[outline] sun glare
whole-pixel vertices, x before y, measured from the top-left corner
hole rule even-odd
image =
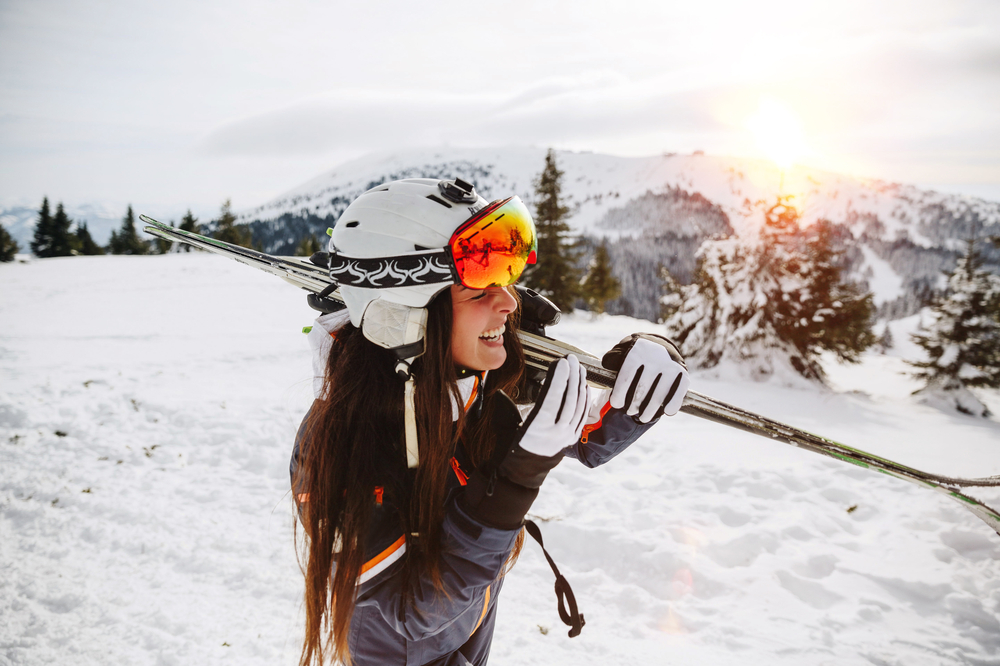
[[[747,120],[747,126],[754,134],[758,148],[762,154],[783,169],[789,169],[806,151],[805,139],[801,123],[795,113],[787,107],[774,99],[762,98],[756,113]]]

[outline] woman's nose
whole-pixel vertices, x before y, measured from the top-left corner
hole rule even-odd
[[[517,303],[515,299],[508,290],[507,288],[497,288],[494,302],[494,306],[498,312],[505,313],[513,312],[516,308]]]

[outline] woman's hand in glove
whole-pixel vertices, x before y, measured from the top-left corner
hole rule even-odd
[[[520,447],[526,451],[545,457],[551,457],[579,440],[590,404],[590,389],[586,380],[586,371],[575,356],[570,355],[551,364],[539,398],[521,428]]]
[[[469,516],[488,526],[507,530],[519,528],[549,471],[560,462],[562,450],[579,441],[589,406],[589,388],[586,382],[586,372],[576,357],[571,355],[554,363],[550,366],[539,397],[526,420],[522,424],[515,404],[501,393],[494,416],[493,428],[498,434],[498,444],[493,460],[475,471],[468,483],[460,503]]]
[[[676,347],[669,339],[653,334],[633,334],[623,340],[604,356],[601,363],[605,368],[618,371],[617,379],[611,394],[610,403],[613,408],[624,408],[628,414],[644,425],[664,414],[673,417],[679,410],[690,384],[689,376],[682,357]]]

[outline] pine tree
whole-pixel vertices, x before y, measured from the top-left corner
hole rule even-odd
[[[51,222],[50,245],[48,256],[70,256],[73,252],[73,239],[70,230],[72,222],[65,212],[63,204],[61,202],[57,204],[57,211]]]
[[[602,244],[596,248],[594,257],[581,284],[582,296],[586,301],[591,312],[598,314],[604,313],[607,301],[617,298],[621,293],[621,283],[612,275],[611,264],[606,243]]]
[[[726,358],[747,368],[753,378],[767,378],[785,366],[807,379],[822,381],[824,376],[817,357],[822,350],[833,351],[842,361],[857,362],[860,352],[875,342],[871,329],[873,306],[870,294],[842,281],[828,225],[819,225],[807,235],[798,229],[798,212],[781,198],[763,212],[759,233],[745,240],[737,237],[706,240],[700,247],[693,284],[681,287],[670,279],[661,303],[668,332],[694,366],[713,367]]]
[[[49,257],[52,243],[52,220],[47,197],[45,197],[39,212],[39,217],[35,227],[33,239],[30,245],[32,253],[39,257]]]
[[[315,234],[312,234],[301,241],[296,250],[296,256],[300,256],[311,257],[313,254],[322,250],[322,248]]]
[[[1000,278],[984,270],[973,240],[969,240],[965,254],[959,259],[955,270],[948,275],[947,293],[932,302],[932,321],[911,337],[926,353],[928,360],[909,362],[916,370],[913,376],[924,381],[926,385],[915,393],[933,402],[942,403],[965,413],[989,416],[989,410],[967,390],[975,387],[1000,388]]]
[[[100,255],[104,254],[104,250],[95,242],[89,232],[86,222],[78,223],[75,235],[75,245],[79,254],[84,255]]]
[[[792,343],[802,358],[807,359],[815,355],[811,350],[824,350],[833,352],[840,361],[854,363],[860,361],[860,353],[877,342],[871,327],[874,310],[871,294],[864,294],[857,285],[843,282],[837,256],[833,248],[832,226],[827,220],[819,220],[810,230],[800,251],[805,255],[800,259],[794,250],[779,270],[794,276],[803,284],[794,294],[786,292],[776,304],[776,331],[779,337]],[[777,242],[797,242],[788,235],[794,232],[794,227],[783,227],[792,230],[779,232],[787,235]],[[786,211],[795,211],[786,205]]]
[[[545,157],[545,167],[535,182],[536,205],[534,218],[538,236],[538,262],[525,273],[525,285],[548,297],[564,312],[571,312],[575,301],[580,293],[580,276],[575,264],[577,257],[575,249],[568,239],[570,228],[565,220],[569,214],[569,208],[563,205],[560,199],[562,171],[557,168],[554,151],[550,149]]]
[[[9,262],[13,261],[20,248],[16,241],[10,235],[4,227],[0,224],[0,262]]]
[[[887,324],[883,332],[879,337],[876,344],[880,352],[884,354],[890,349],[894,348],[895,343],[889,325]]]
[[[232,213],[231,206],[231,201],[227,199],[221,209],[221,217],[216,221],[217,227],[213,238],[226,242],[248,248],[252,248],[252,234],[249,228],[244,225],[236,225],[237,217]]]
[[[133,210],[129,204],[120,232],[112,232],[109,244],[109,251],[111,254],[144,255],[149,254],[150,250],[150,246],[148,242],[140,239],[137,234],[135,227],[135,220]]]
[[[182,220],[179,229],[193,233],[200,233],[200,226],[197,219],[191,213],[189,208]],[[180,250],[186,252],[190,252],[193,247],[183,242],[180,246]]]

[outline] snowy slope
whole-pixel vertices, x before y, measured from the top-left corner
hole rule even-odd
[[[295,428],[310,399],[310,363],[302,326],[311,322],[302,294],[278,280],[217,257],[189,254],[152,257],[82,257],[0,266],[0,644],[0,664],[295,664],[301,632],[301,581],[293,550],[286,462]],[[532,512],[543,524],[546,542],[575,591],[588,623],[579,639],[568,639],[555,611],[551,575],[537,548],[530,544],[505,583],[491,664],[789,664],[1000,664],[1000,538],[955,502],[905,483],[682,415],[662,422],[620,457],[597,471],[564,461],[548,479]],[[694,389],[908,464],[950,474],[1000,474],[1000,423],[939,412],[912,402],[899,355],[867,355],[861,367],[827,367],[836,391],[808,391],[695,376]],[[549,332],[590,350],[603,351],[630,331],[657,328],[647,320],[570,316]],[[897,354],[910,354],[902,321],[893,323]],[[1000,394],[983,394],[995,413],[1000,413]],[[1000,491],[974,492],[996,507]]]

